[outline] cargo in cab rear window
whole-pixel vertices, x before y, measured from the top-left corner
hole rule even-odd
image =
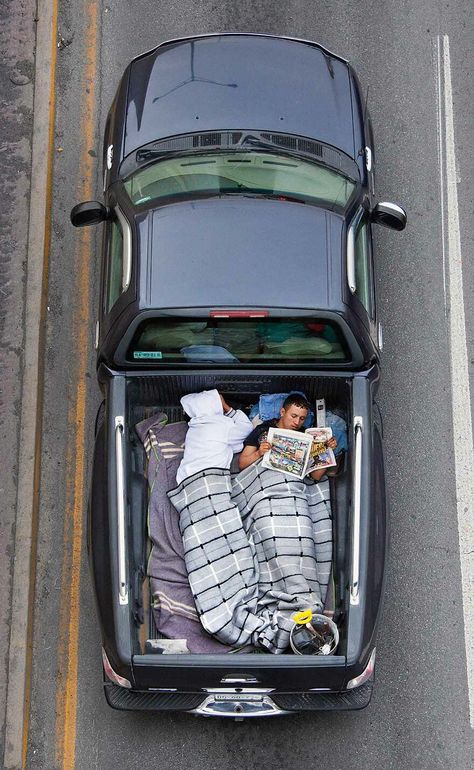
[[[127,352],[127,360],[134,363],[210,363],[230,365],[234,364],[315,363],[346,362],[350,360],[349,350],[342,332],[336,324],[325,319],[299,317],[253,318],[238,319],[230,318],[160,318],[148,318],[139,325]]]

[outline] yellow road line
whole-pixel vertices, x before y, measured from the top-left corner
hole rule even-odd
[[[25,667],[25,684],[22,741],[22,768],[26,768],[31,704],[31,694],[34,616],[36,577],[41,468],[42,432],[44,389],[44,363],[45,335],[43,330],[39,337],[38,353],[39,369],[38,375],[34,470],[30,565]],[[43,266],[40,311],[40,329],[45,330],[46,324],[50,250],[51,242],[51,226],[54,142],[56,99],[57,24],[58,12],[58,0],[52,0],[51,15],[51,49],[49,105],[48,146],[48,158],[46,175],[45,222],[43,256]]]
[[[90,336],[90,260],[92,244],[92,232],[87,228],[81,232],[75,254],[75,263],[78,275],[77,302],[73,315],[72,327],[75,331],[77,389],[68,411],[68,431],[66,505],[63,546],[63,564],[61,582],[61,603],[59,615],[58,678],[56,701],[56,736],[55,747],[56,763],[65,770],[74,770],[75,762],[77,702],[78,649],[80,603],[80,585],[85,477],[84,472],[85,419],[86,413],[86,390],[85,379]],[[83,200],[92,198],[94,187],[95,163],[88,152],[95,144],[95,124],[98,30],[98,10],[96,0],[86,0],[84,11],[87,22],[85,41],[84,93],[81,108],[81,123],[80,130],[83,142],[79,171],[78,199]]]

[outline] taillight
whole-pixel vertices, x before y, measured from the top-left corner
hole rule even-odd
[[[367,665],[363,672],[358,676],[354,678],[349,681],[346,687],[347,690],[353,689],[358,687],[365,683],[373,675],[375,664],[375,660],[376,648],[374,648],[372,652]]]
[[[102,657],[104,669],[105,673],[109,680],[122,687],[127,688],[132,688],[131,682],[127,679],[119,675],[115,672],[111,666],[104,648],[102,648]]]
[[[233,310],[223,309],[221,310],[211,310],[209,314],[211,318],[251,318],[249,319],[258,318],[266,318],[270,315],[268,310]]]

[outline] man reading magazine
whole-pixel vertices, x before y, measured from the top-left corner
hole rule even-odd
[[[241,471],[258,460],[272,448],[268,440],[268,432],[271,427],[282,429],[299,431],[303,430],[304,423],[310,409],[310,405],[304,397],[298,394],[290,394],[285,400],[281,409],[279,418],[265,421],[256,427],[247,437],[244,441],[244,447],[239,459],[239,466]],[[315,481],[319,481],[326,472],[325,467],[309,474]],[[328,442],[328,448],[335,449],[337,445],[337,440],[333,437]]]

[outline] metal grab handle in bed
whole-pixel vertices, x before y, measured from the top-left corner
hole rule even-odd
[[[128,588],[126,572],[126,554],[125,531],[125,513],[124,496],[125,492],[124,481],[123,452],[123,439],[124,421],[123,416],[115,417],[116,470],[117,521],[118,559],[119,585],[119,603],[123,605],[128,604]]]
[[[350,592],[350,603],[356,606],[359,602],[359,582],[360,560],[360,522],[361,500],[362,447],[363,422],[361,417],[354,417],[354,472],[353,495],[353,522],[352,545],[352,572]]]

